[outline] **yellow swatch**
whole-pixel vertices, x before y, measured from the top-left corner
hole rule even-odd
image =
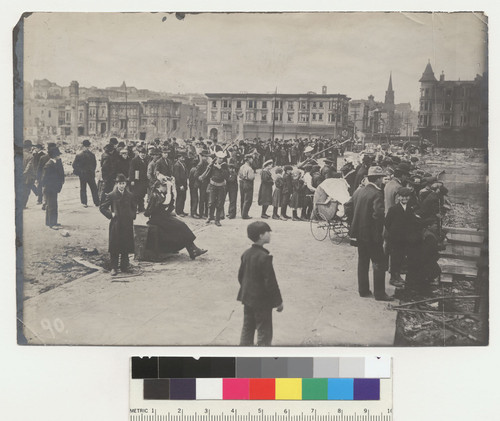
[[[276,378],[275,381],[275,400],[302,400],[302,379],[298,378]]]

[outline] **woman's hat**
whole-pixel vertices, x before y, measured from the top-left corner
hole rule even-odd
[[[89,140],[88,139],[84,139],[86,140],[83,140],[82,145],[85,147],[89,147],[91,144]]]
[[[270,160],[265,161],[263,165],[263,167],[266,167],[268,165],[273,164],[273,160],[272,159],[268,159]]]
[[[217,151],[215,154],[216,157],[219,158],[224,158],[226,157],[226,153],[223,151]]]
[[[49,149],[48,153],[51,158],[54,158],[61,155],[61,153],[58,147],[54,147]]]

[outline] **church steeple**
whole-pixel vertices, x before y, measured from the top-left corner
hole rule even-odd
[[[385,95],[385,105],[388,106],[393,106],[394,104],[394,93],[392,85],[392,72],[391,70],[389,81],[388,88]]]

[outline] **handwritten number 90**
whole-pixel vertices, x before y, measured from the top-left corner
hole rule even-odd
[[[52,323],[49,319],[42,319],[41,321],[41,325],[44,330],[48,330],[51,334],[54,339],[56,337],[56,333],[61,333],[65,330],[64,324],[62,320],[58,318],[55,318]]]

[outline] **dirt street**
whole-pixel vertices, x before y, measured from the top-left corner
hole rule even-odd
[[[78,178],[68,177],[59,200],[59,219],[63,227],[58,231],[49,230],[44,223],[45,214],[32,196],[24,213],[24,266],[25,270],[23,323],[25,338],[32,344],[171,345],[238,345],[242,321],[242,306],[236,299],[238,289],[237,274],[241,253],[251,245],[245,234],[248,222],[240,218],[222,221],[222,228],[188,217],[183,219],[197,235],[196,245],[209,250],[205,255],[191,262],[185,249],[160,263],[132,262],[142,274],[134,277],[113,279],[102,267],[107,268],[108,221],[94,205],[84,209],[79,200]],[[274,314],[274,345],[373,345],[388,346],[393,345],[396,313],[387,309],[388,304],[358,297],[356,275],[357,250],[346,243],[335,245],[327,238],[321,243],[312,237],[309,222],[276,221],[271,219],[272,238],[268,248],[274,256],[274,264],[284,301],[284,312]],[[256,201],[258,189],[254,189],[256,198],[249,214],[256,220],[261,214]],[[145,224],[146,218],[139,214],[136,224]],[[394,289],[388,286],[388,294]]]

